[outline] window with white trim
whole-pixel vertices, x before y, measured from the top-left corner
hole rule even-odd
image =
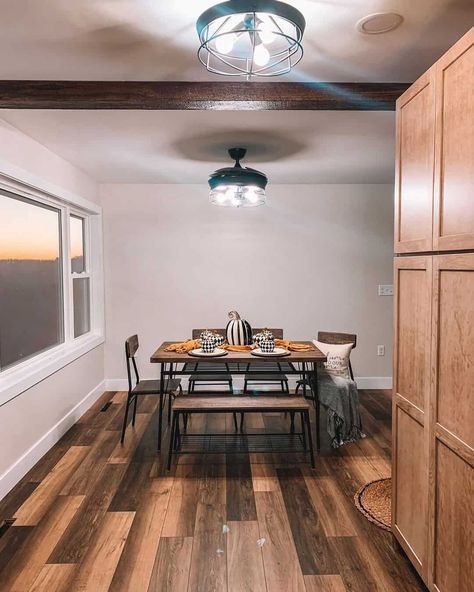
[[[0,198],[0,371],[64,342],[64,298],[62,286],[61,227],[61,211],[48,205],[36,202],[1,190]]]
[[[0,387],[5,387],[11,397],[22,390],[12,388],[13,382],[34,383],[33,369],[40,379],[72,360],[103,340],[103,294],[101,260],[101,227],[100,208],[82,199],[91,206],[90,210],[41,192],[25,187],[18,183],[6,184],[0,180]],[[48,364],[50,371],[45,373]]]

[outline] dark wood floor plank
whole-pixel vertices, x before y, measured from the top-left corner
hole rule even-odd
[[[222,531],[210,530],[202,530],[194,535],[188,588],[188,592],[221,592],[226,590],[227,572],[226,545],[226,536]]]
[[[68,497],[64,496],[58,498],[55,503],[34,529],[23,548],[22,553],[22,563],[9,578],[2,578],[2,592],[24,592],[30,589],[38,576],[52,551],[84,500],[84,496],[74,496]]]
[[[114,574],[135,516],[135,512],[115,512],[106,514],[100,528],[96,532],[78,570],[77,570],[71,583],[70,592],[108,592]]]
[[[45,564],[37,578],[28,592],[69,592],[70,588],[70,583],[77,568],[77,566],[73,564]]]
[[[118,464],[114,465],[106,465],[103,470],[93,489],[86,498],[48,559],[48,563],[79,563],[87,552],[92,538],[101,527],[101,523],[124,474],[125,465]]]
[[[276,469],[283,497],[302,571],[304,575],[337,575],[339,572],[330,549],[319,515],[313,504],[303,476],[298,468],[290,468],[286,469]]]
[[[305,592],[305,587],[303,577],[284,504],[280,490],[271,492],[257,492],[255,495],[260,537],[259,542],[261,546],[263,557],[267,590],[273,592]]]
[[[138,508],[123,551],[108,592],[146,591],[149,585],[159,544],[162,529],[169,501],[173,478],[169,476],[155,479],[151,483],[149,489],[145,492]]]
[[[227,535],[224,531],[226,524],[226,495],[225,474],[226,468],[224,464],[205,464],[198,485],[197,494],[198,502],[196,508],[196,514],[190,572],[190,577],[188,591],[193,592],[203,591],[216,592],[226,589],[227,572],[226,553],[226,539]]]
[[[145,461],[143,462],[132,462],[126,465],[126,469],[109,507],[109,511],[114,512],[127,512],[136,511],[142,498],[144,492],[147,488],[151,470],[153,465],[152,461]]]
[[[360,541],[363,548],[367,548],[377,559],[380,565],[381,573],[398,587],[393,589],[397,592],[409,592],[425,590],[409,561],[398,549],[391,534],[377,527],[369,521],[356,509],[355,504],[349,507],[351,514],[351,519],[357,531],[357,537],[356,541]],[[362,484],[372,479],[365,477],[363,470],[368,470],[371,476],[372,467],[368,464],[356,466],[355,459],[336,456],[330,459],[324,459],[324,462],[331,463],[333,467],[333,476],[338,486],[345,497],[349,500]],[[334,554],[337,558],[339,552],[335,546]]]
[[[56,497],[60,492],[68,480],[74,473],[86,456],[90,449],[89,447],[79,446],[72,446],[67,451],[34,491],[31,495],[20,507],[15,514],[15,525],[18,526],[36,525],[45,514],[54,502]]]
[[[242,521],[230,522],[229,520],[228,525],[229,530],[227,534],[227,570],[228,590],[234,592],[266,592],[266,586],[262,552],[257,542],[260,538],[258,521]]]
[[[192,537],[169,537],[160,539],[158,550],[149,585],[147,592],[186,592],[188,588],[190,566],[193,541]],[[144,588],[140,590],[147,591]]]
[[[333,550],[334,555],[338,564],[341,576],[347,588],[353,592],[390,592],[391,588],[385,588],[380,579],[373,573],[370,565],[363,554],[359,544],[359,540],[355,537],[343,537],[341,538],[334,538],[330,540]]]
[[[135,426],[129,425],[126,430],[125,439],[123,445],[120,441],[120,435],[117,435],[116,440],[116,444],[109,457],[108,462],[115,463],[126,463],[130,461],[142,439],[150,421],[150,416],[142,414],[137,414]]]
[[[314,507],[317,511],[319,517],[326,537],[337,536],[357,536],[356,531],[351,519],[348,504],[353,502],[346,499],[337,486],[332,477],[315,477],[308,474],[304,479]]]
[[[0,540],[0,581],[7,581],[15,575],[22,564],[23,559],[22,552],[27,544],[28,538],[33,534],[34,526],[11,526],[3,535]]]
[[[196,464],[182,465],[178,464],[176,471],[165,521],[162,533],[162,537],[192,537],[194,534],[198,496],[199,478],[202,474],[203,468],[201,464]]]
[[[270,491],[279,491],[279,487],[278,478],[276,474],[276,470],[273,464],[265,463],[251,463],[253,491],[255,492]]]
[[[252,478],[252,472],[249,458],[247,454],[242,455],[228,455],[226,461],[226,504],[227,520],[238,521],[253,521],[257,520]]]
[[[347,589],[342,579],[339,575],[325,575],[323,576],[311,575],[309,576],[304,576],[305,588],[306,586],[306,592],[346,592]]]
[[[112,399],[116,393],[111,391],[105,391],[97,400],[80,418],[77,423],[81,425],[86,425],[95,428],[99,427],[103,427],[103,421],[105,424],[108,420],[106,413],[102,413],[100,410],[104,407],[105,404],[112,400]]]
[[[7,494],[0,503],[0,524],[5,520],[12,519],[18,509],[31,495],[38,485],[38,483],[29,481],[23,478],[22,481]]]
[[[62,495],[85,495],[92,490],[104,467],[111,452],[115,446],[119,435],[112,432],[102,431],[96,435],[96,440],[90,447],[88,454],[67,481],[60,493]]]
[[[225,525],[227,520],[226,513],[226,469],[225,465],[219,464],[208,464],[203,467],[201,476],[198,483],[197,492],[196,519],[195,521],[194,536],[196,533],[211,532],[221,534]]]

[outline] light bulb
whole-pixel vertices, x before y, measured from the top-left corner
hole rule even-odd
[[[265,19],[261,18],[258,24],[259,34],[261,41],[266,44],[271,44],[275,40],[276,36],[273,30],[273,25],[270,19],[267,16]]]
[[[216,39],[215,46],[217,51],[222,54],[228,54],[232,51],[236,37],[236,34],[223,34]]]
[[[246,194],[246,196],[247,200],[251,203],[256,203],[258,200],[258,196],[254,189],[249,189]]]
[[[270,59],[270,54],[266,47],[262,44],[260,44],[255,47],[254,54],[254,62],[259,66],[263,66],[267,65]]]
[[[231,187],[228,187],[225,193],[226,199],[231,200],[234,198],[235,194],[235,189]]]

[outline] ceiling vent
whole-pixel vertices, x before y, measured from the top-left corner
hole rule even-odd
[[[392,12],[381,12],[377,13],[371,14],[361,19],[357,24],[357,30],[364,34],[373,35],[386,33],[395,29],[401,25],[404,19],[402,15]]]

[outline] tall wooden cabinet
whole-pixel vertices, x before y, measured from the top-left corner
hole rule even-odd
[[[432,592],[469,592],[474,589],[474,29],[472,29],[397,101],[397,157],[395,199],[395,268],[393,439],[393,484],[392,525],[393,533]]]

